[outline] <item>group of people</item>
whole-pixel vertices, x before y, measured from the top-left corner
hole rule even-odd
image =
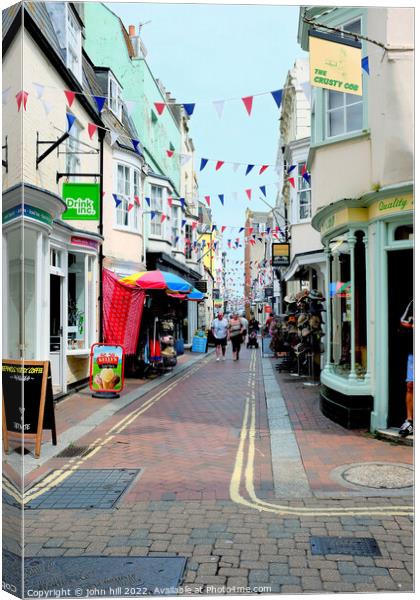
[[[239,360],[239,356],[242,343],[246,340],[246,336],[252,332],[259,330],[259,324],[252,313],[249,323],[244,314],[240,317],[238,312],[233,312],[229,317],[225,317],[224,313],[220,311],[216,319],[212,321],[211,330],[215,341],[216,351],[216,361],[225,360],[226,348],[228,342],[230,339],[232,346],[233,360]]]

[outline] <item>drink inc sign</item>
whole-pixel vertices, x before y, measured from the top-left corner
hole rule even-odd
[[[100,188],[99,184],[85,183],[63,183],[63,199],[67,206],[67,210],[62,215],[62,220],[99,220],[99,212]]]

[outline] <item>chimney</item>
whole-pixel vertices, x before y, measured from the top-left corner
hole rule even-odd
[[[129,34],[130,38],[135,36],[136,34],[135,30],[135,26],[133,25],[129,25]]]
[[[136,34],[136,29],[135,25],[129,25],[129,35],[134,51],[136,58],[145,58],[147,54],[147,50],[141,40],[140,36]]]

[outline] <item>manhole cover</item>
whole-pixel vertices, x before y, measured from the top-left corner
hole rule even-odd
[[[141,470],[135,469],[80,469],[71,474],[55,487],[42,493],[27,504],[25,508],[34,509],[84,509],[88,508],[105,509],[112,508]],[[54,475],[50,478],[54,482]]]
[[[70,445],[62,451],[56,455],[56,459],[57,458],[80,457],[85,455],[88,451],[92,450],[93,447],[87,446],[76,446]]]
[[[101,557],[83,556],[81,557],[39,557],[25,558],[24,564],[25,580],[25,590],[24,597],[62,598],[63,596],[73,598],[93,596],[114,597],[152,595],[176,595],[176,587],[180,584],[186,561],[185,557]],[[21,559],[13,553],[3,550],[3,560],[4,586],[15,586],[18,595],[21,596]]]
[[[379,489],[399,489],[413,486],[413,471],[409,466],[375,463],[352,465],[342,473],[342,477],[349,483],[361,486]]]
[[[381,552],[375,539],[371,538],[358,538],[336,537],[311,537],[310,540],[311,551],[312,555],[343,554],[357,556],[381,556]]]

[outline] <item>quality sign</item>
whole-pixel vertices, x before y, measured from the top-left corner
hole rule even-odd
[[[361,43],[335,34],[326,34],[310,29],[309,34],[310,70],[310,80],[312,85],[330,90],[358,95],[362,95]]]
[[[67,210],[60,216],[64,220],[99,220],[100,192],[100,188],[99,184],[85,183],[63,183],[63,199],[67,206]]]

